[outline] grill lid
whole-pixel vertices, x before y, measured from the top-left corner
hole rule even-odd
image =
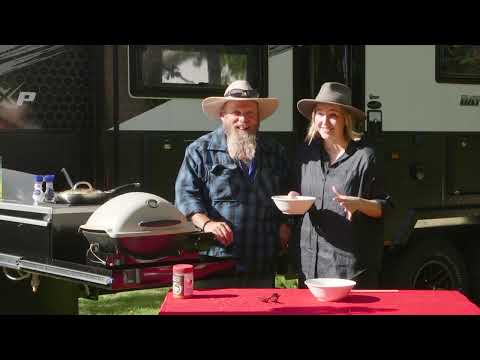
[[[190,233],[199,231],[192,223],[187,221],[185,216],[172,204],[166,200],[156,195],[142,192],[130,192],[113,198],[101,205],[90,217],[86,223],[80,226],[80,229],[88,231],[103,231],[113,238],[137,236],[146,236],[170,234]]]

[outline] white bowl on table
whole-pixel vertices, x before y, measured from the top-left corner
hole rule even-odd
[[[314,203],[316,198],[311,196],[303,196],[299,195],[297,196],[280,195],[276,196],[271,197],[277,207],[282,213],[290,215],[302,215],[306,213]]]
[[[336,278],[316,278],[314,279],[309,279],[305,280],[305,283],[309,289],[316,299],[322,302],[337,301],[342,299],[348,295],[353,287],[356,285],[356,281],[351,280]]]

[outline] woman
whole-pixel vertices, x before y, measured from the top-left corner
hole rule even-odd
[[[351,105],[351,89],[341,83],[324,83],[315,99],[303,99],[298,102],[297,107],[301,114],[311,121],[305,143],[300,146],[295,167],[294,191],[289,192],[290,196],[300,194],[317,197],[315,203],[296,226],[292,247],[299,274],[299,285],[303,287],[305,278],[330,277],[349,278],[358,271],[366,269],[356,280],[359,288],[377,288],[383,247],[383,217],[388,198],[384,193],[374,150],[362,141],[359,134],[353,131],[354,122],[364,119],[366,114]]]

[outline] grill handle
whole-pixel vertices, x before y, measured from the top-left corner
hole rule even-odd
[[[141,227],[164,227],[176,225],[181,223],[181,221],[179,220],[153,220],[155,221],[150,221],[146,222],[142,221],[137,224]]]

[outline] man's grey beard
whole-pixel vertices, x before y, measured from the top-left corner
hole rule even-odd
[[[257,138],[256,134],[240,133],[234,130],[226,130],[227,138],[227,145],[229,154],[232,158],[236,160],[240,160],[244,162],[248,162],[252,160],[255,156],[256,148],[256,138]]]

